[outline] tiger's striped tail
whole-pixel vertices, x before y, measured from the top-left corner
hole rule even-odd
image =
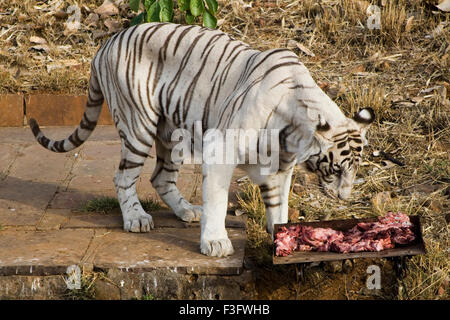
[[[95,128],[99,119],[104,98],[94,71],[91,74],[87,104],[81,122],[74,132],[67,138],[62,140],[52,140],[47,138],[40,129],[38,124],[35,119],[31,118],[29,122],[32,131],[37,141],[45,148],[54,152],[61,153],[71,151],[85,142],[89,137]]]

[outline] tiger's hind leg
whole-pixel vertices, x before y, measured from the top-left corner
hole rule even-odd
[[[146,158],[147,158],[151,145],[151,141],[146,141],[145,145],[138,141],[132,141],[119,129],[119,133],[122,139],[122,155],[120,164],[115,176],[114,181],[116,187],[118,198],[122,212],[124,225],[123,226],[124,230],[132,232],[149,232],[154,226],[152,216],[146,213],[142,207],[136,192],[136,182],[142,170]]]
[[[156,140],[156,147],[157,161],[156,166],[150,181],[163,201],[168,205],[181,220],[188,222],[199,221],[202,213],[202,206],[195,206],[190,203],[182,196],[177,187],[176,184],[181,165],[172,162],[171,157],[171,150],[166,148],[163,144]]]

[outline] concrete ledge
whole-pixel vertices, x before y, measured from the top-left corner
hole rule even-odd
[[[138,273],[131,273],[112,269],[97,278],[93,285],[92,295],[84,298],[100,300],[120,300],[142,299],[150,296],[157,300],[166,299],[202,300],[231,299],[255,299],[255,285],[252,272],[246,269],[241,275],[229,276],[194,275],[174,273],[169,270],[156,270]],[[27,299],[44,300],[65,299],[69,297],[71,293],[66,284],[63,275],[37,276],[0,276],[0,299],[11,299],[20,300]]]

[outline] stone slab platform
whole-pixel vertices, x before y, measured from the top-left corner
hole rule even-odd
[[[224,258],[213,258],[202,255],[199,248],[200,232],[199,223],[184,223],[166,208],[152,213],[156,228],[149,233],[136,234],[123,231],[120,210],[104,213],[83,212],[82,207],[86,201],[102,196],[116,197],[112,180],[120,160],[120,141],[114,126],[98,126],[88,141],[79,148],[65,154],[57,154],[46,150],[36,143],[29,128],[0,128],[0,298],[25,299],[41,298],[46,299],[60,298],[67,292],[64,277],[69,266],[77,265],[88,273],[99,272],[104,276],[96,282],[97,299],[129,299],[150,293],[161,298],[240,298],[242,289],[250,283],[249,276],[243,267],[244,253],[246,241],[245,220],[229,212],[226,222],[227,231],[235,249],[234,255]],[[197,166],[182,166],[177,185],[186,198],[197,204],[201,204],[201,172]],[[141,199],[160,200],[148,180],[155,165],[156,158],[153,151],[147,160],[141,178],[138,182],[138,194]],[[68,136],[74,128],[68,127],[43,127],[44,134],[54,139],[60,139]],[[243,172],[236,172],[230,194],[230,201],[235,201],[236,180],[243,176]]]

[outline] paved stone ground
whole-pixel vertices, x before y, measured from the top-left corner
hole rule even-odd
[[[96,298],[107,299],[129,299],[151,294],[154,298],[167,298],[204,299],[249,297],[248,288],[251,276],[243,268],[244,249],[246,241],[245,224],[242,218],[229,214],[226,223],[229,235],[235,249],[235,254],[226,258],[207,257],[199,253],[200,228],[198,223],[185,223],[176,219],[175,215],[166,209],[152,213],[156,229],[144,234],[127,233],[122,230],[122,219],[119,211],[105,214],[82,212],[81,207],[88,200],[102,196],[116,196],[112,179],[120,161],[120,143],[115,128],[110,126],[98,126],[88,141],[79,148],[66,154],[58,154],[46,150],[36,143],[29,128],[0,128],[0,298],[31,298],[50,299],[63,297],[67,292],[63,277],[69,265],[77,265],[87,273],[101,272],[102,276],[95,282]],[[186,198],[197,204],[201,204],[201,173],[198,167],[189,165],[182,168],[177,185]],[[149,180],[156,161],[156,157],[149,157],[137,185],[140,199],[159,199]],[[73,127],[51,127],[42,129],[47,136],[57,140],[66,137],[72,132]],[[238,185],[233,182],[230,194],[230,201],[235,201],[234,192]],[[243,175],[237,171],[234,180]]]

